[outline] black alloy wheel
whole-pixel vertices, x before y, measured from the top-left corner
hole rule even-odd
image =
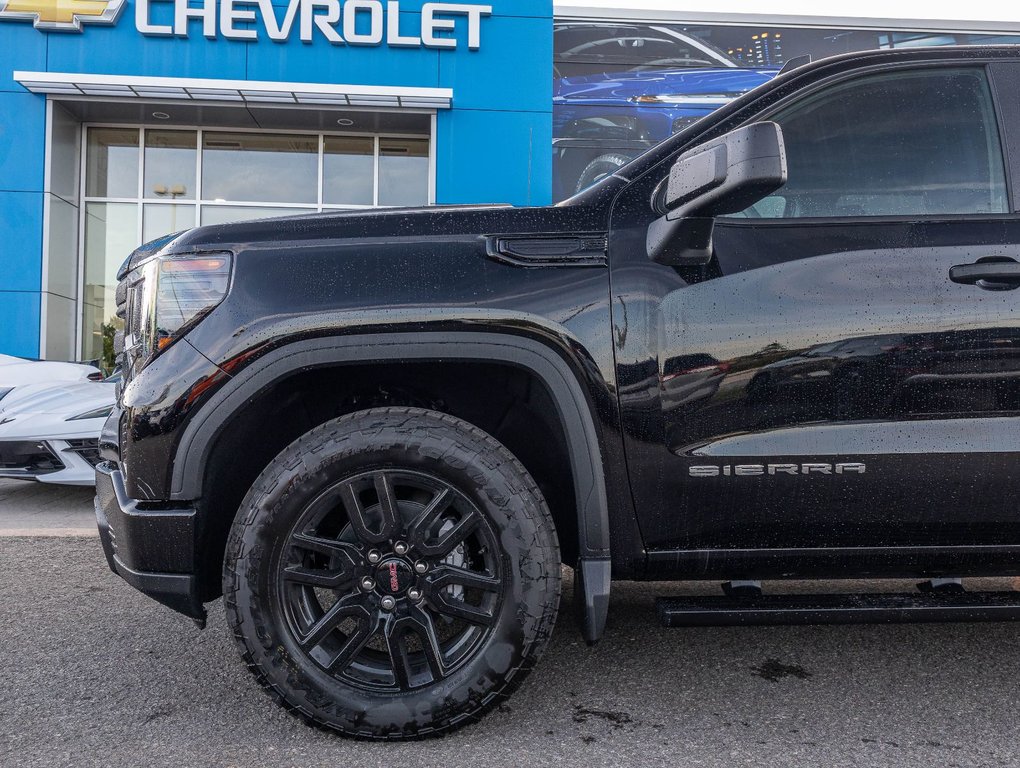
[[[298,647],[326,672],[354,685],[384,691],[404,691],[444,680],[489,637],[504,594],[498,545],[493,529],[473,503],[444,480],[423,473],[376,469],[344,479],[325,490],[305,508],[290,536],[279,571],[279,599]]]
[[[505,698],[519,685],[544,650],[556,616],[559,596],[559,549],[549,509],[528,471],[497,440],[462,420],[425,409],[390,407],[357,412],[323,424],[292,443],[263,471],[242,503],[231,530],[224,562],[224,598],[228,621],[248,665],[265,689],[281,704],[313,724],[365,739],[405,739],[439,735],[472,722]]]

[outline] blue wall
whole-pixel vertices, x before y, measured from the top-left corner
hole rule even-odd
[[[39,32],[29,22],[0,20],[0,353],[37,356],[39,348],[39,321],[42,274],[45,131],[45,97],[29,93],[11,78],[14,70],[453,88],[453,109],[439,111],[437,122],[437,166],[436,195],[438,203],[503,202],[524,205],[548,204],[551,196],[551,108],[552,0],[489,0],[493,15],[481,19],[481,49],[472,52],[467,46],[465,17],[459,17],[457,50],[333,45],[317,34],[312,44],[299,41],[296,28],[286,43],[271,42],[260,24],[258,42],[203,38],[200,20],[191,20],[188,38],[143,36],[136,30],[134,0],[129,0],[114,27],[85,24],[82,32]],[[421,0],[402,0],[401,29],[406,34],[419,28]],[[168,23],[173,4],[152,0],[152,23]],[[283,8],[288,0],[272,0]]]
[[[42,264],[42,228],[45,132],[45,100],[28,92],[11,79],[11,70],[22,67],[46,68],[47,35],[37,31],[29,24],[0,24],[0,352],[34,357],[38,354]]]

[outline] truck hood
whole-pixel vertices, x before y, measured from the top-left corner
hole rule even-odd
[[[225,250],[257,250],[263,243],[272,248],[339,241],[377,240],[419,242],[451,237],[483,239],[491,235],[561,232],[597,232],[605,229],[604,215],[600,215],[589,206],[516,207],[508,205],[433,206],[417,208],[394,208],[309,214],[201,227],[142,246],[133,253],[121,268],[120,278],[153,255],[161,253],[177,254],[221,248]]]
[[[778,68],[747,69],[739,68],[709,68],[705,69],[680,69],[610,73],[562,79],[558,82],[554,102],[571,103],[588,101],[617,103],[641,96],[718,96],[716,103],[720,105],[772,79],[779,72]]]

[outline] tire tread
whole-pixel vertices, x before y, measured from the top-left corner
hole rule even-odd
[[[242,501],[228,538],[223,573],[223,597],[228,626],[239,648],[243,661],[264,691],[281,707],[302,719],[307,725],[323,730],[342,733],[351,738],[370,741],[397,741],[439,737],[481,719],[483,715],[508,698],[520,685],[537,663],[550,638],[557,613],[560,595],[559,544],[551,513],[537,484],[521,462],[493,437],[473,424],[448,414],[415,407],[392,406],[368,409],[345,415],[314,428],[286,448],[266,467]],[[523,650],[521,663],[506,672],[501,685],[488,693],[471,707],[442,722],[407,733],[380,733],[373,731],[353,731],[339,727],[292,703],[256,660],[255,652],[242,628],[245,620],[236,598],[242,580],[240,564],[248,555],[244,548],[244,533],[255,524],[260,502],[275,492],[277,488],[297,479],[305,467],[305,456],[357,435],[374,435],[387,428],[410,433],[423,429],[449,429],[457,431],[485,449],[477,452],[487,457],[499,457],[500,461],[487,469],[493,472],[503,472],[524,485],[519,492],[530,496],[533,504],[520,505],[527,515],[532,508],[540,519],[536,522],[550,534],[546,546],[537,540],[531,545],[547,550],[536,553],[545,564],[542,614],[535,636],[528,647]],[[406,448],[411,439],[405,439],[402,446]]]

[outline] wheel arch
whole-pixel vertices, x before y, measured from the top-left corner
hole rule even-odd
[[[566,358],[546,343],[525,336],[487,331],[365,334],[297,340],[276,348],[238,372],[216,392],[185,430],[177,449],[171,479],[172,499],[198,499],[202,495],[204,479],[215,443],[237,411],[266,388],[296,372],[320,367],[414,361],[493,362],[521,368],[542,382],[556,408],[556,416],[565,434],[576,506],[579,563],[576,571],[584,607],[583,633],[587,641],[594,642],[602,635],[607,611],[611,570],[609,513],[600,434],[589,398],[580,378]]]

